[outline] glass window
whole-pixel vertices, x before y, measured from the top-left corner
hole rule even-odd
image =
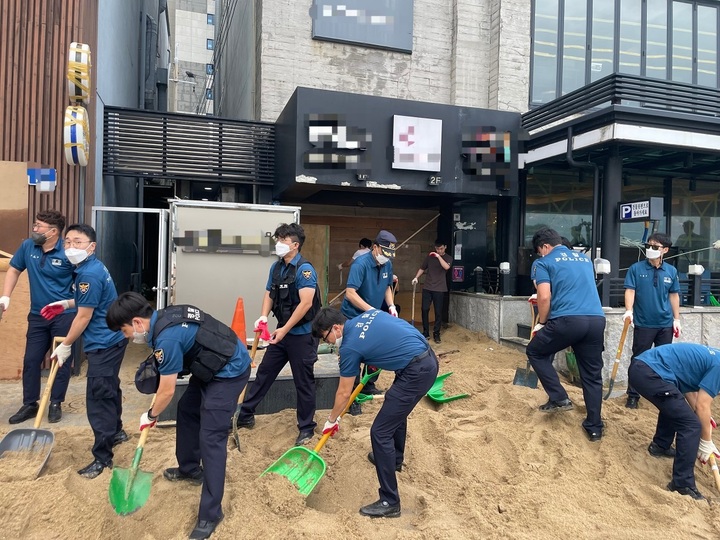
[[[212,88],[207,88],[205,94],[206,99],[209,100],[213,100],[213,92]]]
[[[666,220],[662,220],[653,226],[652,222],[633,222],[620,224],[620,246],[619,269],[621,278],[629,266],[644,257],[644,252],[640,248],[652,232],[667,232]],[[649,199],[651,197],[663,197],[664,191],[664,182],[663,178],[631,175],[623,175],[622,201],[626,202]]]
[[[210,25],[214,25],[214,14],[207,14],[207,24]]]
[[[547,103],[557,97],[558,31],[558,0],[536,0],[535,5],[533,39],[533,78],[531,92],[531,99],[533,103]]]
[[[614,49],[614,2],[593,2],[592,29],[591,61],[590,70],[590,80],[592,82],[613,73]]]
[[[562,95],[585,85],[586,48],[587,5],[577,0],[566,0],[565,5],[563,39],[563,62]]]
[[[672,55],[672,80],[691,83],[692,81],[692,43],[693,39],[692,24],[692,5],[684,2],[676,2],[673,2]]]
[[[620,73],[640,75],[641,71],[641,0],[622,0],[620,10],[619,47],[619,62],[617,70]]]
[[[668,38],[667,33],[667,0],[647,0],[647,26],[646,49],[646,76],[656,78],[667,79],[667,42]]]
[[[213,50],[214,48],[214,39],[207,39],[206,42],[206,48],[209,50]]]
[[[527,177],[526,215],[524,237],[525,245],[529,246],[533,235],[537,230],[545,226],[553,228],[576,245],[588,246],[591,240],[592,224],[592,173],[585,173],[578,171],[539,170],[535,168]]]
[[[214,73],[214,64],[210,63],[206,64],[206,74],[209,75],[213,75]]]
[[[689,264],[702,264],[708,272],[720,272],[720,251],[711,248],[714,241],[720,238],[720,195],[715,182],[683,179],[673,178],[671,235],[674,247],[678,250],[677,264],[678,272],[686,273]]]
[[[717,8],[705,6],[698,6],[697,25],[697,84],[705,86],[717,87]]]

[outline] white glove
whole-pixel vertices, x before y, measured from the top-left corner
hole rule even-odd
[[[149,415],[150,409],[141,415],[140,424],[140,431],[146,428],[151,428],[155,426],[157,422],[157,418],[151,419]]]
[[[533,305],[536,305],[537,303],[537,294],[533,294],[528,298],[528,302]]]
[[[531,334],[531,338],[533,336],[545,326],[544,324],[538,323],[537,323],[532,330]]]
[[[716,240],[713,244],[713,248],[717,250],[720,250],[720,240]]]
[[[331,422],[327,419],[323,428],[323,435],[330,433],[331,437],[339,431],[339,427],[340,417],[338,417],[335,422]]]
[[[53,351],[51,354],[51,358],[56,358],[59,367],[62,367],[63,363],[70,357],[72,348],[64,343],[60,343]]]
[[[673,334],[675,338],[679,338],[682,328],[680,319],[674,319],[673,322]]]
[[[630,323],[632,325],[634,324],[634,320],[633,311],[631,310],[626,310],[622,318],[623,322],[624,323],[626,319],[628,319],[629,317]]]
[[[411,281],[412,286],[413,285],[417,285],[418,284],[418,280],[417,278],[413,278]]]
[[[398,313],[396,308],[395,305],[391,305],[387,307],[389,312],[392,316],[397,318],[398,317]]]
[[[267,324],[268,320],[267,316],[261,316],[255,321],[253,329],[256,330],[258,329],[260,324],[263,323]]]
[[[344,267],[342,262],[337,265],[337,269],[341,271],[342,271]]]
[[[709,460],[710,454],[714,454],[716,458],[720,458],[720,453],[714,444],[712,440],[708,441],[701,439],[700,442],[697,455],[697,459],[704,464]]]
[[[9,309],[10,302],[10,298],[7,296],[1,296],[0,299],[0,305],[1,303],[4,307],[3,311],[7,311],[8,307]]]

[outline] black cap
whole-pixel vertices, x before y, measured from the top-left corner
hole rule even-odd
[[[381,230],[378,234],[375,240],[375,244],[379,245],[383,254],[384,255],[389,258],[394,258],[395,254],[396,244],[397,240],[395,236],[389,232],[385,230]]]

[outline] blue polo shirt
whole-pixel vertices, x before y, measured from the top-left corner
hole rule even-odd
[[[714,398],[720,391],[720,349],[692,343],[676,343],[654,347],[638,355],[636,359],[644,362],[665,381],[675,385],[684,394],[702,389]]]
[[[361,363],[368,363],[376,367],[391,371],[403,370],[412,359],[428,350],[429,346],[428,342],[416,328],[406,322],[387,313],[376,309],[366,311],[359,316],[347,321],[344,326],[342,342],[339,351],[339,361],[340,375],[344,377],[354,377],[358,372]]]
[[[587,256],[574,250],[570,250],[562,245],[557,245],[546,255],[534,262],[531,272],[531,278],[538,284],[551,283],[551,305],[549,319],[565,316],[604,316],[594,277],[593,264]]]
[[[297,267],[298,263],[301,257],[299,252],[286,266],[283,259],[278,260],[271,266],[268,280],[266,284],[266,291],[270,291],[272,287],[272,278],[275,267],[278,264],[282,265],[281,272],[281,279],[286,276],[291,266],[296,266],[297,268],[295,282],[297,290],[305,288],[311,288],[314,292],[317,284],[317,275],[315,270],[309,262],[304,263]],[[296,335],[303,335],[311,333],[312,327],[312,321],[307,322],[291,329],[287,334]]]
[[[65,256],[62,240],[59,239],[55,246],[48,252],[44,252],[41,246],[36,246],[31,239],[27,239],[21,245],[10,261],[9,265],[21,272],[27,269],[30,286],[31,309],[30,313],[39,315],[42,308],[52,302],[72,298],[71,286],[73,281],[73,273],[74,267]],[[75,312],[73,309],[66,312]]]
[[[150,341],[149,346],[153,349],[155,357],[159,365],[158,369],[161,375],[170,375],[183,372],[183,356],[195,345],[195,337],[199,328],[199,324],[188,322],[167,327],[159,333],[155,342]],[[216,378],[233,378],[241,375],[250,367],[251,360],[246,347],[239,340],[234,354],[228,362],[217,374]],[[149,332],[150,337],[154,335],[154,328],[158,318],[157,311],[152,314]]]
[[[677,269],[664,262],[657,268],[646,259],[633,264],[628,270],[624,283],[624,288],[635,290],[635,300],[633,306],[633,318],[635,326],[650,328],[667,328],[672,327],[673,319],[673,314],[669,299],[670,293],[680,293]]]
[[[346,286],[357,291],[358,295],[372,307],[378,308],[382,306],[388,287],[392,287],[393,273],[392,262],[388,262],[381,266],[378,265],[371,251],[357,258],[350,268]],[[345,297],[341,306],[341,311],[349,320],[362,314],[362,310],[358,308]]]
[[[83,349],[88,352],[109,348],[126,338],[120,331],[113,332],[108,328],[106,320],[107,310],[118,296],[114,282],[109,272],[102,262],[93,254],[75,268],[74,295],[76,307],[88,307],[94,310],[90,321],[83,333]]]

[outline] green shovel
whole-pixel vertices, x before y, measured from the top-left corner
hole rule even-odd
[[[130,469],[125,469],[114,466],[109,486],[109,500],[118,515],[127,515],[133,513],[144,505],[148,500],[151,488],[153,474],[138,469],[143,452],[144,446],[151,428],[147,428],[141,431],[140,437]],[[154,405],[155,397],[153,398],[150,408]]]
[[[286,477],[299,491],[303,495],[309,495],[325,473],[326,465],[323,459],[318,454],[331,436],[329,432],[323,436],[313,450],[300,446],[293,447],[286,452],[263,472],[261,477],[270,472]],[[378,369],[376,372],[366,374],[361,380],[350,397],[340,417],[344,416],[368,380],[378,374],[382,370]]]

